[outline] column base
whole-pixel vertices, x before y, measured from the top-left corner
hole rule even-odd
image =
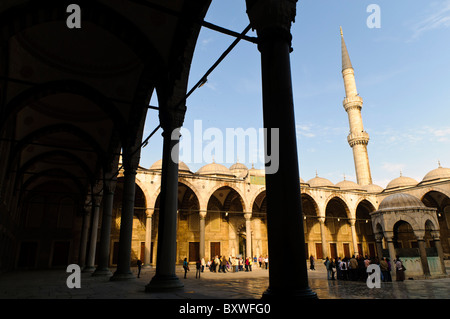
[[[262,294],[262,300],[272,301],[281,300],[289,300],[312,299],[318,299],[317,294],[309,288],[293,289],[287,290],[289,289],[271,289],[270,287]]]
[[[110,279],[110,281],[118,281],[129,280],[136,279],[136,275],[135,277],[131,272],[125,273],[119,273],[116,271]]]
[[[103,268],[101,269],[97,268],[92,274],[92,276],[111,276],[114,274],[107,268]]]
[[[177,276],[161,276],[155,275],[152,279],[149,284],[146,285],[145,290],[147,292],[162,291],[166,291],[175,289],[179,289],[184,287],[184,285],[179,279]]]
[[[95,267],[93,266],[87,266],[81,271],[84,273],[89,273],[89,272],[91,273],[95,271]]]

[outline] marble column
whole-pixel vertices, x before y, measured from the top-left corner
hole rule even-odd
[[[78,264],[82,270],[85,267],[86,263],[87,241],[88,242],[89,231],[91,215],[91,208],[90,210],[88,206],[84,208],[83,223],[80,244],[80,246]]]
[[[382,259],[383,255],[382,249],[383,250],[382,246],[383,234],[381,233],[375,233],[375,237],[376,243],[377,254],[380,260]]]
[[[352,218],[350,220],[351,229],[352,241],[353,249],[355,257],[360,254],[359,253],[357,243],[357,237],[355,223],[356,225],[356,219]]]
[[[440,238],[439,231],[432,231],[431,233],[434,243],[434,245],[437,251],[440,261],[441,269],[443,274],[447,274],[444,260],[443,256],[444,256]]]
[[[99,217],[100,203],[100,199],[95,195],[92,204],[92,208],[93,212],[91,229],[90,236],[90,244],[89,251],[87,257],[86,267],[83,270],[83,272],[95,272],[95,261],[97,242],[98,229]]]
[[[319,220],[321,236],[322,248],[322,253],[323,259],[326,259],[327,255],[329,258],[328,254],[327,244],[328,246],[328,244],[326,240],[326,236],[325,221],[325,217],[319,217],[318,220]]]
[[[396,258],[396,253],[393,240],[393,232],[385,232],[384,236],[386,237],[388,247],[390,260],[391,268],[391,276],[393,280],[396,278],[396,273],[394,261]]]
[[[110,280],[114,281],[134,279],[136,278],[131,271],[131,254],[132,236],[134,211],[135,189],[136,170],[138,165],[139,157],[135,153],[132,157],[128,152],[124,150],[123,159],[124,176],[123,189],[122,205],[120,229],[119,240],[117,268]]]
[[[98,260],[98,264],[93,276],[111,276],[112,272],[109,270],[110,246],[111,241],[110,239],[112,219],[113,205],[115,185],[116,185],[116,180],[105,180],[104,184],[103,197],[103,210],[101,230],[99,248]],[[109,175],[110,179],[113,176]]]
[[[246,257],[252,258],[252,238],[251,219],[252,214],[244,214],[244,216],[246,223]]]
[[[288,299],[315,298],[318,296],[309,288],[305,252],[305,244],[303,226],[301,219],[302,213],[300,193],[300,185],[295,122],[291,76],[290,57],[292,36],[290,32],[291,24],[295,20],[296,8],[296,0],[246,0],[247,11],[250,21],[251,27],[257,31],[258,41],[258,49],[261,54],[262,86],[263,96],[263,116],[266,146],[266,189],[268,232],[269,264],[269,288],[263,293],[263,298],[272,299]],[[295,271],[287,272],[285,262],[287,255],[291,258],[290,262],[295,266]]]
[[[424,232],[423,230],[423,234],[417,235],[416,236],[417,238],[420,255],[421,262],[424,276],[430,276],[430,271],[427,258],[425,241],[424,240]]]
[[[145,245],[145,256],[143,268],[150,268],[152,267],[150,262],[151,258],[151,249],[152,229],[152,219],[154,211],[147,208],[146,213],[146,224]]]
[[[206,211],[200,211],[199,214],[199,241],[200,239],[199,248],[199,255],[200,259],[205,258],[205,225]]]
[[[176,289],[184,287],[184,285],[175,274],[176,258],[176,244],[178,193],[178,173],[179,145],[180,131],[179,127],[173,129],[162,126],[164,130],[163,134],[163,146],[162,169],[158,232],[156,271],[155,275],[146,287],[147,292],[158,290]]]

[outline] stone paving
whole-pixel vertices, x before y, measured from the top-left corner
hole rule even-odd
[[[126,281],[109,281],[109,277],[92,277],[90,273],[81,273],[81,288],[69,289],[66,284],[66,278],[71,275],[64,270],[17,271],[0,274],[0,299],[7,299],[236,299],[259,299],[268,286],[268,270],[256,268],[251,272],[243,272],[213,273],[205,269],[200,279],[195,279],[195,271],[188,272],[187,279],[182,278],[184,274],[180,266],[177,270],[177,275],[184,284],[184,288],[171,292],[145,293],[145,287],[154,275],[154,269],[143,269],[140,278]],[[320,299],[450,299],[450,277],[444,278],[420,280],[407,280],[400,282],[382,283],[380,288],[369,289],[365,282],[339,281],[327,280],[325,268],[320,265],[317,270],[308,272],[310,286],[317,294]],[[446,272],[450,273],[450,269],[448,267]],[[136,273],[135,267],[132,272]]]

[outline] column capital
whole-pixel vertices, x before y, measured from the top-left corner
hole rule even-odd
[[[322,224],[326,223],[325,222],[325,217],[318,217],[319,222]]]
[[[247,11],[252,29],[256,29],[259,37],[265,30],[272,29],[282,29],[286,31],[290,34],[291,24],[295,21],[297,0],[246,0]]]
[[[429,233],[431,233],[431,237],[432,237],[434,241],[440,240],[440,234],[439,230],[433,230]]]
[[[413,230],[414,234],[416,237],[418,241],[424,241],[425,231],[426,230]]]
[[[252,216],[252,214],[250,213],[246,213],[245,212],[244,217],[246,220],[250,220]]]
[[[159,113],[159,117],[161,126],[163,129],[163,134],[172,134],[174,130],[175,129],[180,128],[183,124],[185,116],[186,110],[186,106],[176,109],[162,109]]]
[[[351,226],[354,227],[356,223],[356,219],[354,218],[350,218],[349,221]]]
[[[207,214],[207,212],[205,211],[199,211],[199,215],[200,219],[205,219]]]
[[[145,213],[147,218],[152,218],[152,217],[154,213],[154,209],[152,209],[146,208]]]

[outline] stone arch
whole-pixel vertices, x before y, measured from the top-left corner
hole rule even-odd
[[[229,183],[225,182],[221,182],[219,183],[218,183],[207,192],[204,197],[207,201],[208,203],[210,199],[216,191],[220,189],[220,188],[227,187],[236,192],[239,194],[242,206],[243,211],[246,212],[248,211],[248,206],[246,202],[245,198],[242,193],[238,188],[234,187]]]
[[[266,189],[265,187],[260,187],[262,188],[259,188],[255,195],[252,197],[249,203],[249,209],[253,209],[255,202],[259,196],[260,196],[264,193],[265,195]],[[260,206],[259,204],[258,206]]]
[[[330,202],[334,200],[338,201],[342,204],[346,214],[346,218],[351,218],[350,206],[347,202],[347,201],[342,195],[338,194],[330,194],[325,200],[324,204],[325,212],[325,217],[326,215],[326,211],[328,206]]]

